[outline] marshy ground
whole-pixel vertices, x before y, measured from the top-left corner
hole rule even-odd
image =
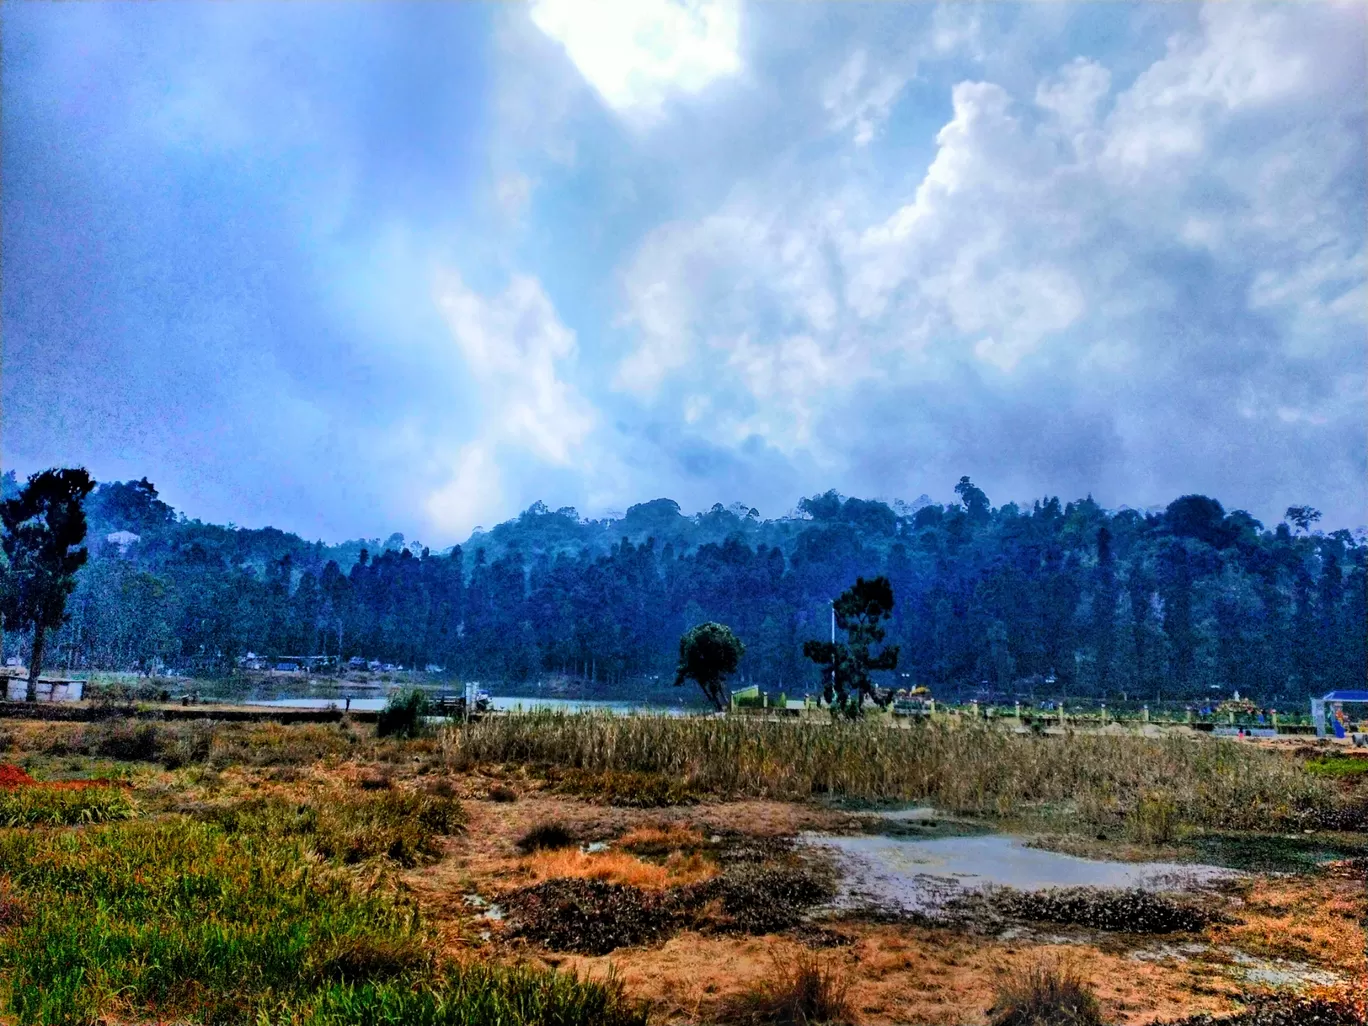
[[[1166,1022],[1198,1014],[1251,1016],[1255,998],[1325,997],[1345,1014],[1364,995],[1368,777],[1316,753],[1263,751],[1231,742],[1087,737],[1033,738],[932,730],[891,739],[872,727],[794,728],[722,721],[675,722],[536,717],[493,721],[407,740],[375,738],[372,727],[6,722],[0,788],[0,961],[11,1022],[638,1022],[780,1021],[755,1003],[784,967],[810,963],[839,983],[847,1019],[867,1023],[988,1023],[1001,983],[1061,958],[1093,989],[1108,1023]],[[1169,888],[989,889],[926,882],[943,899],[924,907],[842,900],[850,865],[820,838],[949,839],[1008,831],[1040,849],[1091,859],[1229,867],[1239,874],[1175,881]],[[933,804],[932,817],[883,817],[879,810]]]

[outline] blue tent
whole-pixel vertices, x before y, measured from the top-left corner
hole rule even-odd
[[[1318,736],[1326,736],[1326,720],[1325,709],[1327,704],[1338,706],[1346,703],[1361,704],[1368,704],[1368,690],[1338,690],[1330,692],[1321,698],[1311,700],[1311,714]],[[1345,737],[1345,730],[1337,716],[1332,718],[1331,728],[1337,737],[1341,738]]]

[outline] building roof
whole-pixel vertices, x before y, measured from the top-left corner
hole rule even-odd
[[[1360,702],[1368,703],[1368,690],[1337,690],[1328,693],[1323,697],[1323,701]]]

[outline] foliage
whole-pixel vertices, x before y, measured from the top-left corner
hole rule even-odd
[[[378,715],[376,731],[379,737],[393,736],[404,738],[416,737],[423,731],[430,706],[429,700],[423,691],[415,689],[403,694],[392,694],[385,707]]]
[[[852,718],[859,714],[867,698],[882,707],[887,705],[892,692],[879,690],[870,675],[872,671],[891,671],[897,668],[899,650],[897,646],[886,646],[875,655],[870,649],[884,641],[886,632],[882,625],[891,615],[894,605],[893,593],[888,578],[880,576],[869,580],[859,579],[833,603],[836,626],[846,633],[846,642],[808,640],[803,647],[803,654],[815,663],[832,668],[832,674],[824,676],[824,699],[834,710]]]
[[[42,669],[47,631],[61,626],[66,620],[66,602],[76,586],[75,573],[85,564],[89,552],[82,546],[87,528],[83,502],[95,484],[83,468],[48,470],[30,475],[20,495],[0,501],[0,525],[4,526],[1,544],[8,563],[0,591],[0,614],[10,623],[31,625],[34,632],[29,664],[28,700],[35,700],[35,686]]]
[[[1104,1026],[1104,1020],[1095,994],[1075,968],[1060,962],[1040,961],[1024,970],[1002,975],[999,983],[995,1004],[990,1013],[992,1026]]]
[[[1166,844],[1175,839],[1180,821],[1178,804],[1164,791],[1157,790],[1143,792],[1126,817],[1126,833],[1132,840],[1149,844]]]
[[[76,668],[133,668],[159,658],[191,672],[225,672],[245,653],[361,656],[418,668],[433,662],[462,677],[505,681],[558,673],[640,693],[642,678],[660,674],[667,688],[683,630],[702,622],[726,623],[747,643],[736,672],[767,687],[794,695],[821,686],[820,671],[802,659],[802,641],[825,627],[826,601],[857,578],[887,577],[898,603],[884,626],[902,672],[946,698],[984,687],[1054,699],[1066,696],[1194,698],[1237,688],[1285,711],[1335,687],[1354,687],[1368,677],[1368,547],[1346,531],[1312,533],[1313,520],[1269,527],[1206,496],[1183,496],[1163,511],[1106,510],[1089,498],[996,507],[973,482],[961,482],[955,504],[890,505],[827,493],[804,501],[800,516],[763,520],[743,506],[687,516],[668,498],[633,506],[617,521],[584,520],[573,510],[537,506],[443,554],[375,538],[326,547],[273,529],[245,530],[168,517],[142,485],[103,485],[88,503],[92,536],[138,526],[139,541],[125,547],[96,543],[67,606],[72,618],[53,639]],[[133,491],[117,501],[99,498],[114,487]]]
[[[710,703],[719,711],[725,707],[724,680],[734,672],[746,648],[727,626],[713,622],[707,622],[693,627],[681,637],[679,645],[679,660],[676,671],[675,686],[681,686],[685,679],[694,679]]]

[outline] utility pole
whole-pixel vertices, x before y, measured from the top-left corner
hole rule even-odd
[[[837,673],[837,656],[835,647],[836,639],[836,620],[834,606],[834,600],[831,600],[831,625],[832,663],[832,679],[833,697],[836,693]]]

